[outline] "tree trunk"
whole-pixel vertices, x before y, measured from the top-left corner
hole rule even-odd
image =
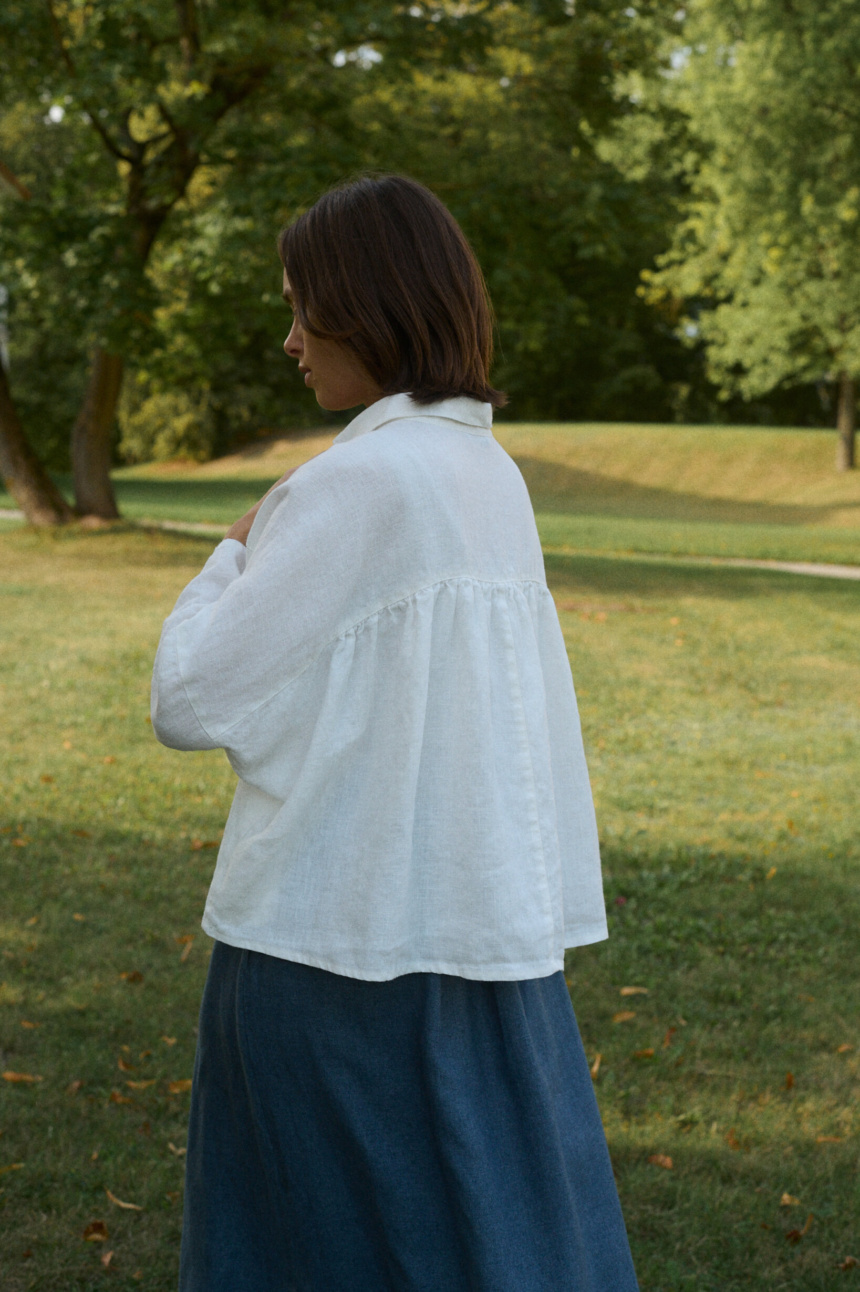
[[[123,357],[97,348],[94,354],[89,382],[81,409],[73,429],[71,448],[76,507],[79,514],[96,516],[103,519],[115,519],[119,516],[109,472],[111,461],[111,434],[123,376]]]
[[[30,524],[42,526],[63,524],[73,519],[73,511],[46,472],[27,440],[20,422],[11,394],[5,369],[0,362],[0,474],[6,486]]]
[[[855,382],[852,376],[843,371],[839,376],[837,424],[838,436],[836,462],[837,470],[842,471],[853,469],[855,465],[856,413],[856,397]]]

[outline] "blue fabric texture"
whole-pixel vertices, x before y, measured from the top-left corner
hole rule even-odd
[[[202,1004],[188,1140],[180,1292],[636,1292],[637,1283],[592,1083],[563,974],[522,981],[482,981],[429,973],[411,973],[383,982],[364,981],[216,942]]]

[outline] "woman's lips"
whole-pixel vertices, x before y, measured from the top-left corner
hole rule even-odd
[[[307,386],[309,383],[309,378],[311,374],[311,370],[309,369],[304,372],[304,381]]]

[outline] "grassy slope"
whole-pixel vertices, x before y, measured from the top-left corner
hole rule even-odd
[[[601,828],[612,933],[609,943],[571,953],[568,973],[589,1059],[602,1055],[597,1083],[643,1291],[733,1292],[747,1289],[828,1292],[844,1278],[834,1265],[860,1246],[857,1171],[860,1022],[856,827],[860,588],[745,570],[689,569],[551,554],[546,561],[577,681]],[[0,1083],[0,1168],[23,1165],[0,1176],[0,1266],[4,1291],[95,1289],[106,1279],[99,1257],[112,1250],[112,1287],[175,1287],[182,1162],[186,1093],[170,1093],[170,1082],[191,1076],[196,1011],[208,950],[198,922],[214,852],[193,845],[217,840],[230,799],[232,776],[221,754],[177,754],[155,745],[146,721],[149,670],[161,620],[212,544],[151,533],[34,535],[22,530],[0,536],[0,697],[6,796],[0,827],[1,1067],[43,1077],[33,1085]],[[99,1218],[109,1225],[107,1244],[83,1243],[83,1226]],[[105,1189],[144,1208],[123,1211],[107,1200]],[[785,1238],[813,1213],[809,1230],[795,1246]],[[648,1163],[653,1153],[672,1155],[671,1172]],[[621,998],[624,984],[648,987],[650,994]],[[613,1024],[613,1014],[629,1007],[636,1017]],[[784,1191],[801,1202],[780,1208]]]
[[[745,556],[860,563],[860,473],[837,474],[833,468],[833,436],[819,431],[732,428],[590,425],[529,425],[500,423],[496,437],[519,463],[530,489],[543,542],[550,548],[575,551]],[[329,445],[332,432],[262,443],[229,457],[198,467],[165,464],[126,469],[114,473],[122,508],[130,518],[181,519],[228,524],[282,472]]]

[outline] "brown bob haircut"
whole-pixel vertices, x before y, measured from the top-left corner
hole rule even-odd
[[[293,304],[302,327],[316,337],[337,341],[350,348],[385,394],[408,392],[419,404],[464,395],[501,407],[507,398],[488,383],[493,349],[493,315],[483,275],[462,230],[442,202],[423,185],[400,175],[360,177],[330,190],[280,234],[277,246],[292,290]]]

